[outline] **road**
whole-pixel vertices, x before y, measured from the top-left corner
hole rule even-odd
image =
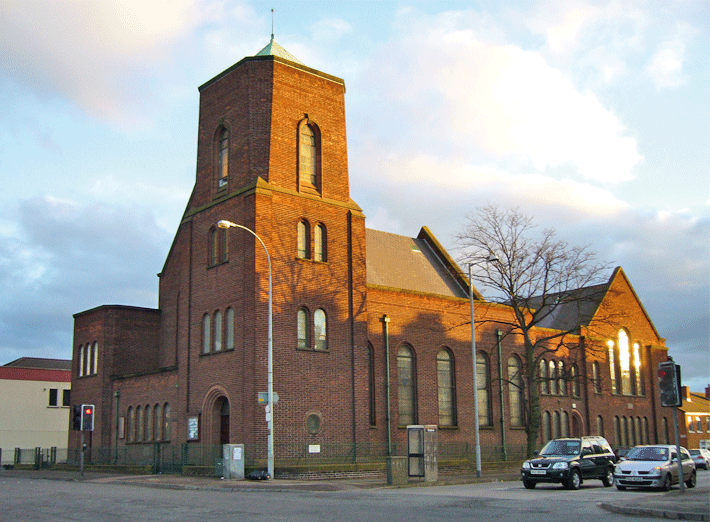
[[[332,521],[381,522],[442,521],[541,522],[598,521],[631,520],[626,516],[609,513],[599,507],[599,503],[625,499],[633,503],[649,495],[663,494],[645,491],[623,491],[603,487],[599,481],[590,481],[577,491],[568,491],[554,485],[540,485],[534,490],[525,490],[520,482],[505,482],[471,485],[366,489],[325,492],[256,490],[243,492],[203,490],[182,490],[93,482],[73,482],[7,477],[0,476],[0,521],[122,521],[211,521],[216,520],[285,521]],[[710,471],[698,474],[698,485],[710,484]]]

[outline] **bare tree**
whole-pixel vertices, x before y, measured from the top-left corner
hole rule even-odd
[[[597,260],[597,255],[586,246],[572,246],[557,238],[554,228],[539,230],[531,218],[516,209],[506,210],[490,205],[479,209],[469,217],[467,227],[456,237],[461,251],[460,262],[474,266],[473,280],[482,292],[488,291],[492,300],[510,306],[511,312],[507,335],[520,336],[523,346],[521,376],[508,376],[507,385],[520,387],[520,394],[524,399],[521,407],[527,436],[527,455],[532,456],[541,426],[540,385],[541,379],[560,378],[539,373],[539,363],[547,353],[570,354],[578,347],[574,343],[568,344],[571,335],[579,334],[580,324],[588,323],[602,295],[609,266]]]

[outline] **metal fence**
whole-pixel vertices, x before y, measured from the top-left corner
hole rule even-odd
[[[222,445],[150,443],[126,445],[115,448],[86,448],[84,455],[85,466],[113,467],[128,471],[158,473],[180,473],[187,467],[214,469],[216,474],[221,465]],[[347,443],[329,442],[318,444],[276,444],[274,450],[276,468],[347,465],[361,463],[384,463],[387,456],[387,445],[383,443]],[[37,448],[23,449],[15,448],[9,460],[8,450],[1,451],[2,465],[33,465],[36,469],[61,465],[80,466],[80,449]],[[525,453],[525,446],[510,446],[506,447],[481,445],[481,459],[485,467],[523,461]],[[475,461],[475,446],[471,443],[440,443],[438,447],[438,461],[464,464]],[[260,468],[266,466],[266,452],[264,447],[248,445],[244,449],[245,468]],[[392,444],[392,454],[403,456],[407,451],[406,444]]]

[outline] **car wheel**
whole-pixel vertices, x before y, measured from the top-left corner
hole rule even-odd
[[[626,489],[626,487],[625,486],[617,485],[616,484],[616,488],[620,491],[625,491]]]
[[[536,486],[536,482],[532,481],[525,480],[524,479],[523,484],[526,489],[534,489]]]
[[[665,477],[662,488],[662,490],[667,491],[671,489],[672,482],[671,475],[667,474]]]
[[[613,469],[609,468],[608,468],[605,476],[601,479],[604,486],[606,487],[610,487],[612,486],[614,482],[614,478]]]
[[[697,472],[693,471],[690,477],[686,482],[686,486],[689,488],[694,488],[696,484],[696,473]]]
[[[570,471],[569,477],[565,485],[566,489],[573,490],[578,490],[581,485],[581,476],[579,470],[574,469]]]

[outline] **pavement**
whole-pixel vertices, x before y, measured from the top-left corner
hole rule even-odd
[[[316,480],[275,479],[262,481],[223,479],[216,477],[173,475],[132,475],[86,471],[83,475],[77,471],[33,470],[7,470],[0,468],[0,482],[6,478],[22,478],[118,484],[182,490],[243,491],[310,491],[319,492],[352,490],[374,488],[433,487],[445,485],[519,481],[517,470],[486,473],[484,477],[457,473],[453,474],[439,473],[439,480],[434,484],[415,482],[397,486],[387,485],[384,478],[359,478]],[[680,520],[710,521],[710,486],[699,486],[691,489],[686,487],[682,494],[677,488],[663,494],[633,495],[627,499],[601,503],[600,507],[610,512],[648,518],[662,518]]]

